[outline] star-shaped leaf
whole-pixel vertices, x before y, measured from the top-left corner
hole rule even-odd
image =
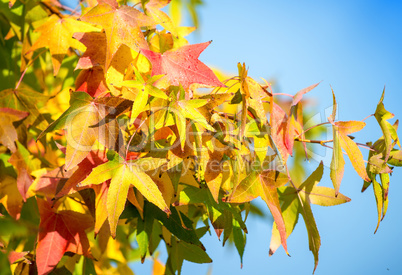
[[[224,83],[221,83],[211,69],[197,59],[201,53],[211,42],[197,44],[184,46],[177,49],[167,51],[162,54],[145,49],[141,49],[141,53],[147,57],[152,64],[152,75],[159,75],[163,74],[166,75],[171,85],[177,86],[182,85],[186,90],[190,85],[195,83],[211,87],[225,87]]]
[[[87,49],[84,53],[80,58],[75,69],[75,70],[80,69],[87,69],[98,66],[104,67],[106,59],[106,36],[104,32],[87,32],[85,33],[76,33],[72,36],[79,41],[87,47]]]
[[[354,168],[361,178],[369,183],[371,181],[367,174],[365,165],[362,154],[355,142],[347,135],[359,131],[365,127],[365,123],[360,121],[339,121],[337,122],[333,122],[333,130],[334,146],[333,155],[331,163],[331,172],[330,176],[334,186],[336,194],[338,194],[341,181],[343,177],[344,167],[345,161],[344,163],[343,154],[341,148],[345,150]]]
[[[91,174],[86,179],[80,183],[80,187],[92,184],[100,184],[110,179],[111,181],[107,195],[107,210],[111,233],[114,238],[116,235],[116,231],[117,223],[121,214],[124,209],[130,185],[136,187],[146,199],[154,204],[167,213],[171,213],[163,198],[162,194],[155,183],[147,174],[132,163],[127,162],[120,157],[116,156],[113,160],[100,165],[93,169]]]
[[[138,10],[132,7],[124,5],[118,8],[116,1],[108,1],[108,3],[102,2],[90,10],[81,17],[81,20],[87,22],[101,26],[104,30],[106,35],[106,56],[105,67],[108,68],[113,57],[121,45],[124,44],[133,49],[148,48],[148,45],[141,30],[141,27],[156,25],[155,24],[154,20]]]
[[[93,220],[91,215],[81,213],[70,210],[63,210],[58,212],[53,208],[51,203],[37,197],[38,206],[41,219],[39,227],[39,231],[38,244],[36,248],[36,261],[38,269],[38,275],[49,274],[56,266],[61,259],[63,255],[67,251],[82,255],[90,256],[90,248],[88,239],[85,230],[93,225]]]
[[[64,168],[68,170],[74,167],[82,161],[92,149],[96,140],[108,148],[115,148],[117,142],[118,132],[118,124],[112,119],[128,109],[127,101],[121,98],[107,97],[94,99],[86,93],[82,92],[71,92],[70,107],[55,121],[44,131],[39,135],[38,139],[49,132],[60,129],[67,129],[66,163]]]
[[[67,54],[70,47],[77,49],[81,51],[85,51],[85,47],[72,37],[75,32],[92,32],[99,31],[99,29],[84,22],[81,22],[71,17],[61,18],[54,14],[49,17],[48,21],[36,29],[35,31],[39,32],[42,34],[32,46],[29,52],[30,52],[43,47],[49,48],[52,58],[52,62],[54,71],[54,75],[57,75],[65,55]]]

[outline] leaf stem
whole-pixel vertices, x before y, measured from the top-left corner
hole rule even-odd
[[[371,151],[375,151],[372,147],[365,144],[360,143],[356,143],[357,146],[367,149]]]
[[[26,72],[28,69],[39,56],[46,51],[46,50],[47,49],[43,50],[34,58],[30,60],[26,66],[26,67],[22,73],[18,82],[15,88],[16,91],[19,87],[24,77]]]
[[[138,132],[141,128],[142,126],[147,120],[149,116],[147,116],[141,123],[136,130],[131,136],[127,145],[126,151],[125,153],[124,160],[127,157],[130,145],[131,142],[133,138]]]
[[[374,116],[374,114],[372,114],[368,116],[361,121],[363,121],[371,117],[372,116]]]
[[[280,95],[287,96],[292,98],[295,96],[285,93],[273,93],[274,96]]]
[[[304,133],[305,133],[316,127],[322,126],[323,125],[330,124],[330,122],[325,122],[312,126],[304,131]]]

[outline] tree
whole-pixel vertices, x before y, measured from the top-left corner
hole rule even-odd
[[[212,261],[199,240],[207,231],[214,231],[223,243],[233,241],[242,261],[247,234],[246,217],[260,212],[250,202],[259,196],[264,200],[274,219],[270,251],[271,255],[282,245],[287,253],[287,239],[301,216],[308,231],[309,247],[314,257],[314,271],[317,266],[320,238],[310,204],[330,206],[348,202],[349,198],[339,192],[346,154],[358,175],[364,180],[363,189],[373,188],[378,209],[378,226],[387,211],[389,179],[393,167],[401,165],[400,145],[396,132],[398,124],[388,122],[393,116],[383,105],[383,93],[374,115],[384,135],[374,143],[358,144],[351,135],[366,126],[363,121],[336,121],[337,102],[333,92],[333,111],[325,124],[332,125],[333,136],[332,140],[320,140],[321,124],[305,127],[304,95],[319,85],[312,85],[281,101],[269,82],[261,84],[249,77],[245,64],[238,64],[238,76],[226,77],[214,72],[199,60],[199,56],[211,42],[189,45],[184,37],[194,28],[180,27],[161,10],[170,1],[142,1],[132,5],[110,1],[89,1],[81,6],[82,14],[54,2],[32,0],[24,3],[18,1],[2,2],[2,53],[7,69],[2,71],[0,102],[1,120],[1,223],[2,266],[10,266],[15,274],[34,271],[43,274],[58,272],[93,274],[103,272],[129,272],[127,262],[156,254],[158,246],[165,245],[169,255],[166,264],[161,264],[155,256],[155,272],[179,273],[184,260],[200,263]],[[309,158],[316,146],[330,146],[334,150],[329,174],[334,188],[319,186],[324,168],[321,163],[309,176],[297,160]],[[369,148],[366,166],[359,147]],[[197,92],[200,87],[211,87],[208,93]],[[139,247],[133,248],[134,240]]]

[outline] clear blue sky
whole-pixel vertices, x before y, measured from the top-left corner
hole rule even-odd
[[[374,112],[384,86],[386,84],[385,107],[402,120],[401,96],[402,64],[402,1],[343,1],[274,1],[206,0],[200,11],[201,27],[199,32],[188,37],[191,44],[213,40],[212,44],[202,53],[200,59],[207,64],[233,74],[237,73],[236,62],[246,62],[251,76],[255,78],[276,79],[278,92],[294,93],[307,86],[322,81],[308,96],[316,100],[323,119],[325,118],[324,110],[332,105],[331,85],[337,97],[340,120],[361,119]],[[347,162],[347,167],[340,191],[351,198],[351,202],[340,206],[327,208],[312,206],[321,238],[320,260],[315,274],[402,274],[401,254],[402,240],[401,230],[402,222],[402,169],[395,169],[391,181],[388,212],[377,233],[373,234],[377,220],[376,207],[372,188],[361,194],[362,181]],[[308,248],[307,233],[302,219],[288,240],[288,248],[292,257],[287,257],[281,247],[273,257],[268,257],[272,220],[269,216],[264,220],[252,218],[248,219],[248,233],[243,269],[240,269],[240,262],[235,248],[230,246],[222,247],[215,234],[203,238],[203,243],[214,262],[208,266],[184,262],[183,274],[206,274],[211,267],[213,274],[312,274],[314,259]],[[374,141],[382,135],[374,117],[365,121],[369,124],[364,130],[355,135],[359,142]],[[150,274],[150,260],[143,265],[139,264],[132,265],[136,274]],[[330,185],[329,170],[325,169],[322,184]],[[309,164],[313,169],[319,164],[313,161]],[[166,260],[166,251],[161,251],[161,258]],[[266,213],[269,209],[259,201]],[[366,157],[368,151],[362,151]]]

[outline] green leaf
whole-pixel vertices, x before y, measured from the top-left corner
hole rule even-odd
[[[388,160],[388,163],[394,166],[402,166],[402,150],[393,150],[390,152],[390,156]]]
[[[193,228],[192,221],[183,214],[179,214],[175,207],[170,208],[172,214],[168,217],[166,213],[162,211],[155,206],[150,204],[147,211],[156,219],[160,221],[168,230],[178,238],[186,242],[194,244],[198,246],[203,247],[202,243],[201,243],[196,234]],[[182,226],[181,218],[183,222],[186,229]]]
[[[383,153],[385,157],[385,161],[388,161],[389,155],[394,145],[391,140],[397,141],[396,142],[400,148],[401,147],[395,128],[386,120],[393,118],[394,114],[391,113],[386,110],[384,106],[383,101],[385,93],[385,87],[382,94],[382,95],[378,104],[375,112],[374,115],[378,122],[382,130],[385,143],[385,147]]]
[[[309,243],[309,248],[312,252],[314,256],[314,267],[313,274],[316,269],[318,264],[318,262],[319,256],[318,258],[319,251],[321,244],[320,236],[317,227],[311,208],[310,204],[308,200],[308,196],[305,194],[301,193],[300,196],[301,197],[300,212],[302,214],[306,227],[308,235]]]
[[[151,236],[152,235],[153,223],[154,220],[152,216],[148,216],[146,212],[148,211],[144,210],[144,221],[140,218],[138,218],[137,225],[137,230],[136,239],[139,246],[139,248],[141,256],[141,262],[143,263],[147,254]]]
[[[237,250],[240,257],[241,263],[241,269],[243,265],[243,258],[246,242],[246,236],[244,232],[241,229],[238,222],[235,220],[233,220],[233,236],[235,245]]]
[[[374,232],[375,233],[376,233],[380,224],[382,215],[383,207],[383,191],[381,186],[374,178],[372,182],[375,197],[377,205],[378,220],[376,228]]]

